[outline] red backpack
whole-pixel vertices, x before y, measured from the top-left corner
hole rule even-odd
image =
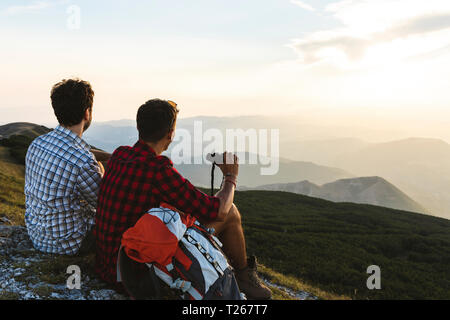
[[[127,230],[122,236],[122,246],[119,251],[118,268],[118,281],[122,281],[124,285],[132,296],[139,299],[139,289],[151,289],[153,298],[159,298],[161,282],[172,289],[177,290],[182,299],[205,300],[213,299],[240,300],[246,298],[240,292],[232,269],[221,249],[222,244],[213,234],[215,229],[209,229],[201,225],[194,217],[180,213],[164,204],[164,207],[154,208],[150,210],[138,220],[135,226]],[[135,278],[134,271],[126,267],[130,265],[130,258],[133,264],[142,264],[146,266],[147,281],[140,281]]]

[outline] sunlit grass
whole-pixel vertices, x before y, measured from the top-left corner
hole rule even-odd
[[[308,293],[320,299],[329,300],[349,300],[350,298],[346,296],[330,293],[313,286],[307,284],[299,279],[292,276],[287,276],[275,271],[270,268],[260,264],[258,266],[258,272],[265,278],[271,282],[275,284],[283,286],[296,292],[303,291]],[[279,289],[272,287],[271,288],[273,295],[272,299],[277,300],[286,300],[293,299],[293,297]]]
[[[16,163],[9,154],[8,148],[0,147],[0,217],[5,217],[15,225],[24,225],[25,202],[24,189],[24,166]]]

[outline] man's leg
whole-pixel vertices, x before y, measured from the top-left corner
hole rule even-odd
[[[246,247],[244,235],[241,222],[241,216],[236,206],[233,204],[229,212],[224,221],[210,223],[206,224],[207,227],[215,229],[215,234],[223,244],[223,250],[230,262],[234,269],[244,269],[247,265]]]
[[[257,268],[255,258],[247,259],[246,247],[244,234],[241,222],[241,215],[234,203],[224,221],[210,223],[206,224],[207,227],[215,229],[215,234],[223,244],[223,250],[235,270],[235,274],[240,288],[250,299],[270,299],[271,295],[271,292],[259,279],[256,272]]]

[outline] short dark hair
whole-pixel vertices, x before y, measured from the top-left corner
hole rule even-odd
[[[137,127],[139,134],[139,138],[147,142],[156,142],[160,140],[172,130],[176,121],[178,110],[175,103],[159,99],[153,99],[148,101],[139,108],[137,114]]]
[[[59,123],[65,126],[70,126],[79,124],[82,120],[86,110],[88,109],[92,110],[94,94],[94,92],[89,82],[78,79],[64,79],[53,86],[51,93],[51,100],[53,109]]]

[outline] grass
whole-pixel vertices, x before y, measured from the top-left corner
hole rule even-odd
[[[236,192],[235,201],[241,213],[249,253],[256,255],[262,264],[285,276],[301,279],[303,283],[319,289],[324,292],[356,299],[450,299],[450,220],[375,206],[347,203],[336,203],[286,192],[261,191]],[[367,275],[367,267],[371,265],[378,265],[381,269],[381,290],[369,290],[366,285]]]
[[[17,292],[12,292],[5,290],[0,292],[0,301],[3,300],[18,300],[20,298],[20,294],[16,293]]]
[[[25,197],[23,193],[24,189],[24,166],[16,163],[9,153],[8,148],[0,146],[0,217],[4,216],[14,224],[17,225],[24,225]]]
[[[0,217],[5,217],[15,225],[24,225],[25,202],[24,189],[24,182],[23,173],[18,176],[17,172],[23,172],[23,168],[0,161]]]
[[[10,151],[8,147],[0,146],[0,172],[8,176],[17,177],[15,178],[23,177],[24,175],[25,170],[24,165],[20,164],[17,163],[16,159],[15,159],[10,155]]]
[[[258,271],[261,275],[272,283],[286,287],[295,291],[302,291],[307,292],[322,300],[348,300],[351,299],[347,296],[335,294],[321,290],[316,287],[306,283],[294,277],[285,275],[275,271],[270,268],[260,264],[258,266]],[[271,287],[274,295],[274,299],[277,299],[277,295],[281,294],[281,299],[292,299],[290,296],[278,289]]]
[[[68,276],[66,272],[69,265],[78,265],[84,275],[88,275],[90,277],[94,277],[94,273],[93,269],[95,256],[93,254],[82,256],[73,256],[61,255],[43,254],[41,257],[41,261],[35,262],[28,267],[25,268],[26,271],[15,279],[18,281],[22,281],[26,282],[32,278],[37,277],[39,281],[51,284],[65,284]]]

